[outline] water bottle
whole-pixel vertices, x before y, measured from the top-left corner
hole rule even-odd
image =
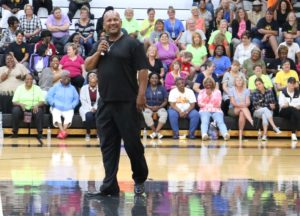
[[[2,118],[2,113],[0,110],[0,139],[1,141],[4,137],[3,129]]]
[[[51,140],[51,129],[52,128],[48,127],[47,132],[47,142],[50,142]]]
[[[261,140],[262,139],[262,135],[261,130],[260,128],[258,131],[258,140]]]

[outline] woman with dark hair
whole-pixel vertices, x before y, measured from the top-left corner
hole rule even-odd
[[[284,38],[288,33],[292,35],[292,37],[299,46],[300,46],[300,24],[297,20],[296,12],[292,11],[287,15],[287,19],[286,21],[283,25],[282,30]]]
[[[48,48],[46,44],[44,44],[38,47],[37,53],[31,55],[29,63],[29,68],[34,78],[37,82],[38,83],[39,78],[43,69],[49,66],[50,60],[50,56],[47,56],[47,50]]]
[[[149,41],[150,39],[150,44],[154,44],[158,42],[161,34],[163,33],[167,33],[169,36],[170,37],[169,33],[167,32],[165,32],[164,25],[164,21],[161,19],[157,19],[155,23],[154,29],[155,30],[151,32],[150,38]]]
[[[67,49],[70,44],[72,43],[76,45],[77,45],[78,49],[78,53],[81,57],[85,57],[86,55],[84,47],[80,42],[80,33],[76,32],[72,34],[69,39],[67,45],[66,43],[64,47],[64,51],[65,55],[67,53]]]
[[[242,66],[244,62],[244,61],[249,58],[251,57],[251,53],[254,48],[256,47],[255,44],[251,43],[251,35],[250,31],[246,30],[241,36],[241,43],[238,45],[237,46],[234,52],[234,54],[233,59],[239,61]]]
[[[150,136],[153,140],[156,136],[160,140],[163,136],[160,132],[161,129],[166,122],[167,120],[167,112],[165,108],[168,102],[168,94],[165,88],[161,85],[160,81],[160,77],[159,74],[153,72],[149,74],[149,79],[148,86],[146,90],[146,107],[143,113],[146,124],[146,125],[152,129],[152,134],[151,132]],[[154,121],[152,120],[157,119],[158,116],[158,125],[155,127]]]
[[[220,7],[218,7],[215,11],[214,18],[215,16],[215,18],[212,22],[211,30],[214,31],[219,29],[220,23],[223,18],[224,14],[224,9]]]
[[[5,50],[9,45],[11,43],[16,41],[16,31],[18,30],[20,21],[14,16],[10,16],[12,17],[9,17],[7,23],[8,21],[8,28],[4,29],[3,28],[0,44],[1,49],[5,49],[4,50],[1,50],[1,52],[5,53]]]
[[[154,29],[155,25],[154,25],[156,21],[155,16],[155,9],[153,8],[148,8],[147,11],[148,18],[144,19],[141,24],[140,29],[140,34],[143,38],[144,40],[142,41],[147,43],[147,41],[150,37],[151,32],[155,30]]]
[[[39,47],[40,46],[44,44],[47,45],[47,54],[48,56],[52,56],[56,55],[56,48],[52,42],[51,43],[52,37],[52,33],[48,30],[43,30],[41,33],[40,41],[36,43],[34,48],[34,52],[36,52]]]
[[[241,41],[243,33],[246,31],[251,31],[251,22],[248,18],[246,11],[242,8],[239,8],[236,13],[236,17],[232,22],[232,38],[233,48],[234,50]]]
[[[214,52],[213,56],[209,57],[208,61],[209,60],[210,60],[214,63],[216,67],[215,70],[215,74],[216,74],[218,78],[218,82],[220,82],[222,79],[225,72],[230,68],[231,64],[231,62],[228,56],[226,56],[225,51],[225,47],[222,45],[217,45],[214,51]]]
[[[279,28],[282,28],[287,19],[288,14],[293,10],[292,6],[289,1],[285,0],[280,0],[277,8],[274,12],[274,20],[276,20],[278,24]]]
[[[109,6],[107,7],[106,7],[102,15],[97,21],[96,27],[96,31],[98,35],[98,38],[100,38],[99,32],[102,31],[103,31],[103,22],[105,13],[107,13],[109,11],[114,10],[114,7],[110,6]]]
[[[273,110],[275,110],[276,99],[275,98],[272,90],[266,90],[264,86],[264,84],[261,78],[257,78],[255,81],[256,88],[257,88],[255,92],[251,95],[251,100],[253,105],[254,111],[253,116],[257,118],[262,119],[263,131],[262,141],[266,141],[267,139],[267,133],[269,122],[273,128],[273,129],[277,134],[281,133],[280,129],[276,126],[273,120]]]

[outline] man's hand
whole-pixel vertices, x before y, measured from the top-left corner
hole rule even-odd
[[[142,112],[146,106],[146,99],[145,95],[140,95],[140,93],[137,97],[136,103],[136,107],[140,113],[141,112]]]
[[[97,50],[97,52],[104,53],[108,51],[109,45],[107,41],[106,40],[102,40],[99,44]]]

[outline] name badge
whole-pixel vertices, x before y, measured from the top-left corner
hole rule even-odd
[[[175,37],[175,32],[172,32],[171,34],[171,38],[175,38],[176,36]]]

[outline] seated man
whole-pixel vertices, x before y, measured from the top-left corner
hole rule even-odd
[[[195,130],[197,129],[199,122],[200,117],[198,113],[195,109],[196,98],[195,95],[192,90],[185,87],[185,82],[183,78],[180,77],[176,79],[176,88],[175,88],[170,91],[169,98],[170,107],[168,110],[169,119],[171,127],[173,131],[173,139],[177,139],[179,138],[179,134],[178,119],[181,118],[187,118],[190,120],[189,133],[189,138],[191,139],[195,139]]]
[[[69,72],[64,72],[60,81],[60,83],[58,83],[49,89],[47,96],[47,103],[51,106],[50,110],[52,114],[53,122],[54,127],[58,127],[60,131],[57,136],[57,138],[62,139],[66,138],[68,134],[66,130],[71,125],[74,113],[75,108],[79,102],[79,96],[74,86],[70,85],[70,76]],[[63,124],[61,117],[65,118]]]
[[[124,28],[131,37],[137,38],[139,33],[139,25],[138,21],[134,18],[134,12],[132,8],[126,8],[124,14],[125,18],[122,19],[122,28]]]
[[[255,44],[261,49],[265,48],[265,45],[270,45],[276,58],[278,57],[277,52],[278,45],[276,36],[278,36],[278,31],[279,29],[277,21],[273,19],[273,11],[269,9],[266,12],[265,17],[259,20],[257,24],[257,30],[256,35],[253,39],[253,43]]]
[[[12,110],[12,121],[13,133],[12,138],[18,138],[18,132],[20,120],[23,119],[25,123],[30,123],[32,117],[35,121],[35,123],[38,133],[38,138],[40,139],[42,138],[43,124],[43,111],[42,107],[44,106],[44,97],[42,91],[39,86],[33,84],[33,78],[31,74],[27,74],[25,79],[25,83],[18,87],[13,97],[12,101],[14,106]],[[28,113],[27,115],[26,117],[26,113]]]
[[[2,13],[1,28],[7,28],[7,21],[10,16],[16,16],[20,21],[21,15],[22,17],[25,13],[24,12],[24,7],[26,4],[30,4],[28,0],[20,0],[16,1],[10,0],[1,0]]]

